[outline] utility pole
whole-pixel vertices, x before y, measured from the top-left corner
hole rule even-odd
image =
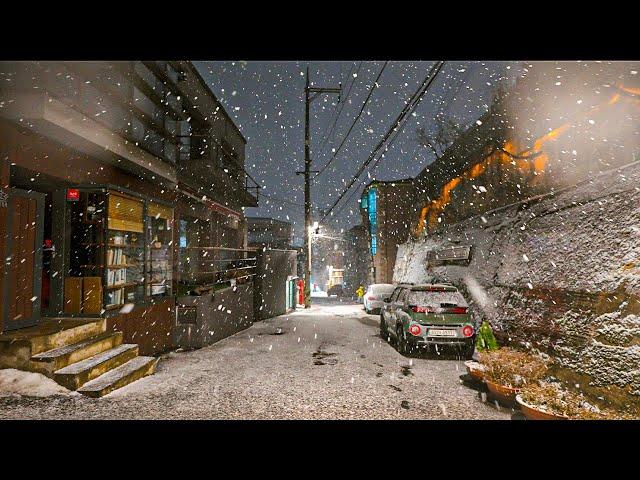
[[[311,190],[310,186],[311,178],[310,135],[309,115],[311,102],[324,93],[341,94],[341,87],[337,88],[327,88],[311,87],[309,79],[309,67],[307,67],[306,74],[305,99],[305,165],[304,172],[296,172],[297,174],[304,173],[305,187],[305,221],[304,244],[304,250],[306,255],[305,268],[305,290],[304,294],[305,300],[305,308],[309,308],[311,305],[311,231],[312,226],[311,209]],[[338,101],[341,101],[339,96]]]

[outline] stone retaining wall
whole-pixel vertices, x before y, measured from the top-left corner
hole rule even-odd
[[[477,318],[487,317],[504,341],[540,349],[554,357],[563,370],[558,373],[592,394],[619,403],[638,402],[640,394],[640,164],[635,164],[608,172],[566,190],[489,212],[449,226],[423,239],[402,245],[397,257],[394,281],[422,282],[434,279],[450,281],[458,285],[472,301],[472,308]],[[470,265],[426,266],[427,251],[448,246],[473,244]]]

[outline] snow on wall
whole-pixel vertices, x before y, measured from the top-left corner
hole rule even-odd
[[[624,394],[640,395],[640,328],[638,322],[640,311],[640,162],[607,172],[575,186],[549,195],[492,211],[446,227],[424,239],[402,245],[398,252],[393,281],[416,282],[447,280],[457,284],[473,302],[476,316],[488,318],[496,328],[513,341],[537,347],[555,356],[559,364],[587,377],[587,387],[609,389],[616,385]],[[448,246],[473,244],[472,258],[468,266],[439,266],[427,268],[426,255],[429,250]]]

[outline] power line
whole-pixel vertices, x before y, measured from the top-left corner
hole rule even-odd
[[[450,106],[448,103],[454,101],[454,100],[460,91],[462,87],[468,80],[472,72],[472,68],[467,68],[466,73],[459,83],[453,95],[447,95],[447,100],[442,107],[441,107],[436,115],[439,115],[449,110]],[[347,205],[349,205],[354,195],[359,191],[359,187],[364,183],[364,178],[358,183],[358,188],[354,189],[340,208],[335,212],[335,216],[339,215]],[[390,142],[388,148],[385,149],[385,153],[390,150],[398,136],[404,129],[407,123],[404,123],[398,132]],[[374,172],[382,158],[382,154],[372,167],[371,172]],[[416,153],[421,145],[419,143],[414,150],[413,154],[411,156],[417,159]],[[449,93],[453,92],[452,88]]]
[[[293,202],[289,200],[276,196],[272,194],[271,195],[263,193],[259,193],[261,194],[259,195],[267,198],[275,202],[276,203],[281,202],[279,203],[284,203],[300,207],[304,207],[304,204],[300,203]]]
[[[385,148],[384,152],[380,155],[373,165],[371,169],[371,173],[375,172],[375,170],[384,156],[392,147],[396,140],[402,132],[406,126],[408,122],[404,122],[398,129],[396,133]],[[335,214],[337,215],[342,212],[349,203],[355,194],[359,191],[359,187],[364,183],[364,179],[361,179],[356,189],[352,191],[352,192],[347,199]],[[427,87],[417,100],[415,106],[417,106],[426,92],[428,85]],[[415,155],[420,145],[418,144],[414,150],[412,157],[417,158]],[[439,70],[434,76],[438,74]]]
[[[378,82],[380,79],[389,61],[385,61],[376,79],[373,83],[370,88],[367,96],[361,108],[339,146],[333,154],[333,155],[329,160],[319,171],[315,176],[321,175],[337,156],[349,137],[349,136],[363,112],[372,94],[374,89],[378,86]]]
[[[384,152],[380,155],[372,167],[371,172],[374,172],[386,152],[390,150],[393,145],[401,132],[402,132],[406,123],[404,123],[397,133],[390,141]],[[359,187],[363,184],[365,180],[361,179],[358,184],[358,188],[352,190],[352,192],[347,198],[347,199],[339,209],[335,213],[336,216],[342,212],[347,205],[349,205],[351,200],[355,194],[359,191]],[[417,150],[417,146],[412,155],[412,158]]]
[[[358,74],[362,65],[361,61],[356,72],[356,77],[351,77],[351,82],[344,99],[340,99],[341,106],[338,112],[338,103],[334,110],[334,115],[330,130],[329,127],[329,123],[323,135],[323,141],[318,151],[319,155],[323,152],[328,140],[332,135],[336,126],[338,120],[341,114],[348,99]],[[354,65],[356,64],[352,64],[348,74],[347,75],[347,79],[352,75]],[[329,131],[327,134],[327,129]]]
[[[395,132],[396,132],[408,114],[409,114],[415,109],[444,64],[444,61],[438,61],[431,69],[419,87],[406,104],[392,125],[365,161],[358,170],[347,186],[343,190],[337,199],[326,212],[322,219],[323,221],[342,199],[358,179],[363,172],[373,160],[378,152],[391,136]]]

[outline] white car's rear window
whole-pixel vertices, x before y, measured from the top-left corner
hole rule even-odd
[[[395,287],[394,285],[383,285],[379,284],[381,285],[375,285],[371,287],[374,294],[386,294],[384,293],[390,294],[392,293]]]
[[[408,304],[413,305],[420,306],[441,307],[445,304],[451,306],[467,307],[468,306],[463,296],[458,292],[447,292],[411,291],[408,300]]]

